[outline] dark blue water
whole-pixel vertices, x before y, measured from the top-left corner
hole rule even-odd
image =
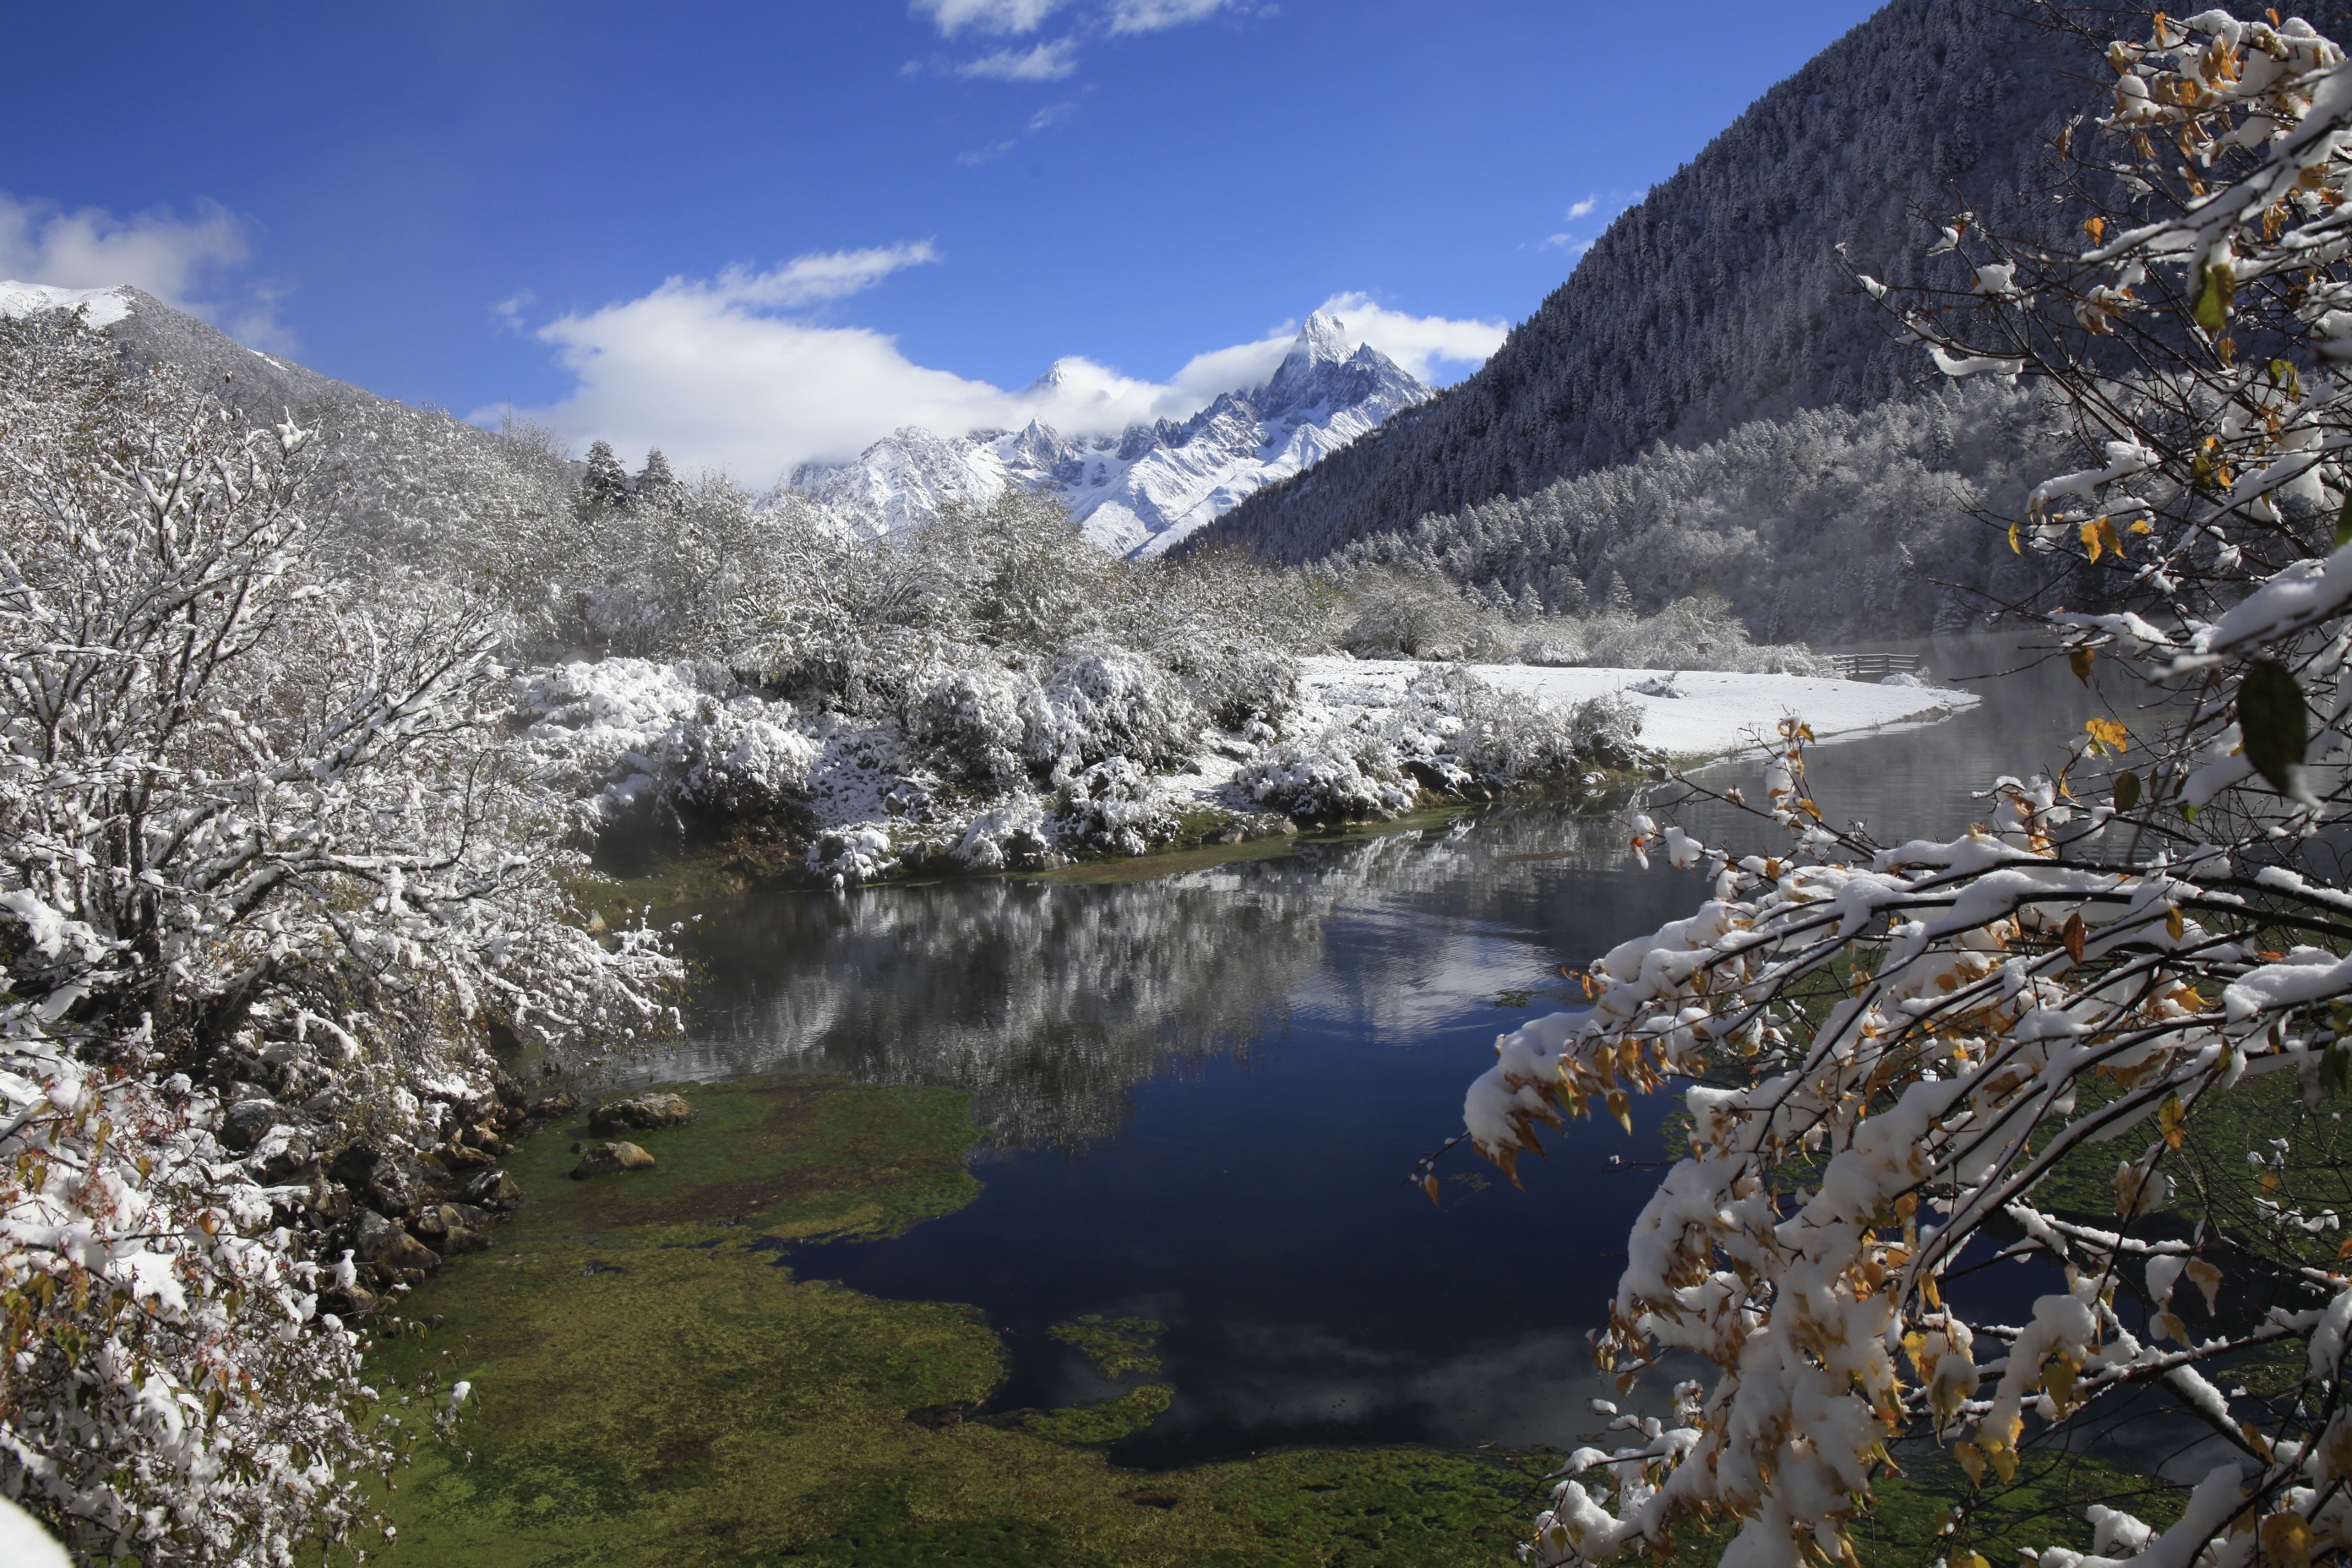
[[[1160,1465],[1295,1442],[1569,1443],[1593,1427],[1585,1401],[1607,1389],[1584,1344],[1612,1292],[1627,1231],[1655,1177],[1668,1100],[1639,1105],[1630,1136],[1611,1121],[1580,1122],[1522,1168],[1523,1192],[1464,1148],[1445,1159],[1438,1206],[1402,1179],[1417,1159],[1459,1131],[1462,1092],[1491,1059],[1496,1035],[1566,1001],[1558,969],[1688,911],[1705,894],[1699,876],[1634,867],[1621,821],[1551,804],[1493,808],[1402,831],[1305,843],[1276,858],[1114,882],[995,880],[745,900],[704,923],[697,952],[710,972],[691,1050],[662,1073],[707,1079],[782,1068],[969,1088],[988,1140],[975,1166],[985,1191],[966,1208],[887,1243],[802,1246],[785,1259],[799,1271],[877,1295],[977,1303],[1007,1336],[1015,1365],[1000,1406],[1066,1405],[1114,1393],[1044,1330],[1083,1312],[1146,1316],[1169,1325],[1161,1349],[1176,1403],[1150,1430],[1114,1450],[1124,1462]],[[1833,820],[1864,819],[1881,838],[1963,832],[1992,775],[2047,765],[2095,707],[2064,673],[1986,683],[1987,706],[1946,724],[1822,748],[1812,786]],[[1702,837],[1769,853],[1786,840],[1715,807],[1686,814]],[[1982,1288],[2026,1300],[2042,1271],[2004,1264]]]

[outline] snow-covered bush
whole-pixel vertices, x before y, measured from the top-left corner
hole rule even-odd
[[[1055,816],[1056,831],[1063,844],[1098,853],[1137,856],[1176,837],[1181,826],[1167,791],[1144,767],[1127,756],[1114,756],[1097,763],[1065,783],[1058,791]]]
[[[318,1306],[330,1278],[278,1224],[272,1193],[254,1182],[206,1129],[219,1103],[181,1076],[153,1084],[124,1068],[92,1067],[43,1037],[37,1016],[20,1005],[5,1010],[9,1037],[0,1055],[0,1300],[9,1304],[0,1329],[0,1488],[47,1522],[84,1562],[127,1556],[155,1563],[289,1563],[296,1550],[380,1531],[370,1484],[403,1460],[410,1439],[446,1426],[463,1395],[421,1388],[406,1411],[361,1384],[358,1336]],[[150,1042],[124,1040],[116,1054],[140,1061]]]
[[[542,783],[561,796],[585,801],[596,821],[607,823],[655,804],[718,814],[769,814],[803,800],[818,742],[794,721],[793,705],[736,690],[734,679],[713,667],[615,658],[533,668],[515,679],[514,702]]]
[[[898,865],[898,858],[888,832],[876,826],[860,825],[822,834],[807,854],[807,870],[837,889],[878,879]]]
[[[1024,745],[1034,767],[1049,768],[1056,778],[1066,778],[1114,756],[1124,757],[1157,772],[1188,757],[1197,745],[1203,719],[1189,695],[1166,672],[1139,653],[1096,642],[1066,648],[1043,679],[1041,700],[1032,704]]]
[[[501,731],[507,681],[493,657],[510,623],[460,585],[424,574],[343,581],[322,574],[310,554],[306,429],[252,430],[163,373],[118,382],[110,348],[70,325],[0,323],[0,952],[8,963],[3,1032],[19,1080],[79,1079],[47,1105],[75,1115],[100,1065],[129,1071],[89,1133],[107,1148],[83,1161],[67,1123],[15,1112],[6,1138],[41,1129],[68,1140],[5,1167],[26,1224],[3,1267],[51,1270],[13,1248],[49,1249],[75,1290],[122,1263],[125,1295],[18,1296],[12,1315],[94,1311],[91,1375],[131,1388],[132,1418],[79,1426],[97,1388],[9,1366],[0,1488],[20,1493],[47,1474],[38,1446],[70,1431],[79,1465],[127,1489],[201,1487],[221,1457],[193,1436],[171,1382],[184,1371],[210,1432],[232,1391],[178,1357],[164,1312],[253,1375],[246,1458],[215,1477],[228,1489],[267,1471],[269,1504],[190,1494],[219,1518],[194,1527],[144,1495],[131,1527],[150,1562],[226,1560],[205,1531],[291,1540],[344,1527],[352,1452],[337,1446],[333,1331],[281,1312],[297,1275],[283,1235],[263,1243],[248,1173],[215,1163],[158,1076],[176,1069],[325,1136],[421,1136],[439,1105],[488,1092],[493,1028],[576,1056],[667,1027],[676,963],[642,930],[592,935],[565,890],[583,863],[565,849],[525,760]],[[216,1251],[189,1265],[213,1284],[173,1285],[167,1233],[146,1263],[131,1240],[133,1188],[203,1235],[252,1239],[237,1262]],[[143,1334],[149,1313],[162,1363],[110,1360],[104,1333]],[[94,1230],[58,1229],[42,1205],[83,1205]],[[257,1294],[219,1295],[222,1321],[195,1298],[230,1289],[226,1268]],[[295,1160],[291,1135],[259,1150],[260,1166]],[[273,1434],[317,1433],[280,1454]]]
[[[1304,821],[1327,821],[1390,816],[1412,805],[1418,788],[1405,775],[1395,748],[1386,739],[1357,728],[1333,726],[1312,735],[1280,742],[1244,766],[1234,777],[1234,786],[1265,808]]]
[[[1003,791],[1024,781],[1030,725],[1028,714],[1044,707],[1044,697],[1034,677],[1004,668],[991,658],[978,662],[941,668],[925,676],[910,695],[902,721],[911,740],[938,752],[944,771],[982,790]]]
[[[1579,771],[1591,752],[1579,751],[1580,732],[1573,712],[1548,706],[1524,694],[1501,690],[1456,668],[1426,670],[1410,681],[1391,727],[1391,737],[1407,755],[1406,735],[1434,741],[1432,752],[1470,779],[1490,785],[1511,785]]]
[[[1024,801],[980,813],[967,825],[949,852],[950,858],[961,868],[975,872],[1037,868],[1054,850],[1042,807],[1033,801]]]
[[[1752,673],[1780,673],[1834,677],[1835,668],[1801,647],[1760,647],[1751,644],[1747,626],[1731,613],[1728,602],[1718,595],[1680,597],[1652,616],[1604,616],[1584,623],[1586,663],[1613,668],[1720,670]]]

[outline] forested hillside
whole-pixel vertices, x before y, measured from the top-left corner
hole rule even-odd
[[[1703,443],[1754,420],[1832,405],[1852,410],[1924,390],[1925,357],[1891,342],[1885,322],[1841,269],[1832,247],[1845,242],[1854,266],[1899,287],[1919,279],[1926,232],[1907,213],[1913,201],[1960,201],[2008,233],[2027,232],[2046,220],[2044,144],[2110,72],[2074,44],[1973,0],[1896,0],[1773,89],[1681,170],[1622,216],[1479,373],[1296,478],[1255,495],[1197,536],[1197,544],[1238,543],[1281,563],[1302,563],[1362,537],[1631,459],[1656,442]]]
[[[1982,378],[1916,399],[1892,401],[1855,413],[1833,406],[1748,424],[1696,447],[1660,447],[1639,460],[1555,481],[1525,497],[1499,495],[1471,507],[1363,536],[1309,563],[1307,572],[1361,598],[1367,575],[1387,571],[1447,579],[1482,606],[1570,618],[1610,606],[1646,613],[1688,595],[1717,595],[1759,641],[1838,642],[1920,628],[1954,629],[1994,603],[2015,603],[2053,570],[2053,563],[2028,563],[1971,514],[2018,510],[2032,479],[2064,450],[2033,393]]]

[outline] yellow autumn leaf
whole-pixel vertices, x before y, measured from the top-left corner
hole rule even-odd
[[[2137,534],[2147,534],[2152,532],[2152,523],[2147,518],[2141,518],[2129,525],[2126,531]]]
[[[1630,1117],[1630,1097],[1623,1089],[1612,1090],[1607,1096],[1607,1107],[1629,1134],[1632,1131]]]
[[[2084,727],[2095,742],[2105,747],[2120,752],[2127,746],[2129,738],[2127,730],[2123,724],[2111,719],[2095,717],[2087,721]]]
[[[2021,554],[2021,547],[2020,538],[2020,523],[2012,521],[2008,531],[2009,545],[2014,553]]]
[[[2216,1309],[2221,1276],[2218,1268],[2201,1259],[2193,1259],[2185,1266],[2184,1273],[2197,1286],[2203,1296],[2210,1312]]]
[[[2088,552],[2088,559],[2095,563],[2101,557],[2104,549],[2099,524],[2105,521],[2102,519],[2082,525],[2079,531],[2080,541]]]

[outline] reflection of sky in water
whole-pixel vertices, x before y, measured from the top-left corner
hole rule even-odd
[[[1163,1351],[1177,1402],[1151,1431],[1118,1450],[1131,1462],[1168,1462],[1292,1441],[1571,1442],[1597,1426],[1584,1402],[1605,1390],[1583,1342],[1612,1292],[1626,1234],[1655,1173],[1608,1163],[1658,1159],[1664,1101],[1638,1106],[1633,1137],[1605,1120],[1575,1124],[1545,1160],[1525,1161],[1523,1194],[1461,1150],[1447,1161],[1442,1211],[1401,1180],[1416,1157],[1458,1130],[1460,1098],[1502,1032],[1532,1014],[1496,1005],[1508,989],[1558,994],[1556,969],[1687,911],[1704,892],[1700,876],[1631,866],[1621,826],[1542,805],[1497,808],[1432,829],[1307,846],[1278,858],[1106,886],[992,881],[745,900],[709,920],[698,941],[711,974],[692,1049],[663,1070],[698,1077],[789,1066],[877,1081],[963,1084],[992,1138],[980,1199],[893,1242],[800,1248],[793,1266],[880,1295],[977,1302],[1013,1345],[1012,1405],[1062,1404],[1107,1392],[1045,1327],[1082,1312],[1145,1314],[1171,1325]],[[1986,706],[1947,725],[1822,748],[1813,789],[1832,820],[1866,819],[1878,837],[1963,830],[1990,777],[2056,762],[2095,702],[2063,668],[1986,685]],[[1780,841],[1719,809],[1689,818],[1703,837],[1769,852]],[[1935,652],[1939,676],[1998,667],[2001,649]],[[1987,1286],[2027,1300],[2040,1270],[2004,1265],[2017,1276]],[[1753,785],[1751,763],[1719,777]]]

